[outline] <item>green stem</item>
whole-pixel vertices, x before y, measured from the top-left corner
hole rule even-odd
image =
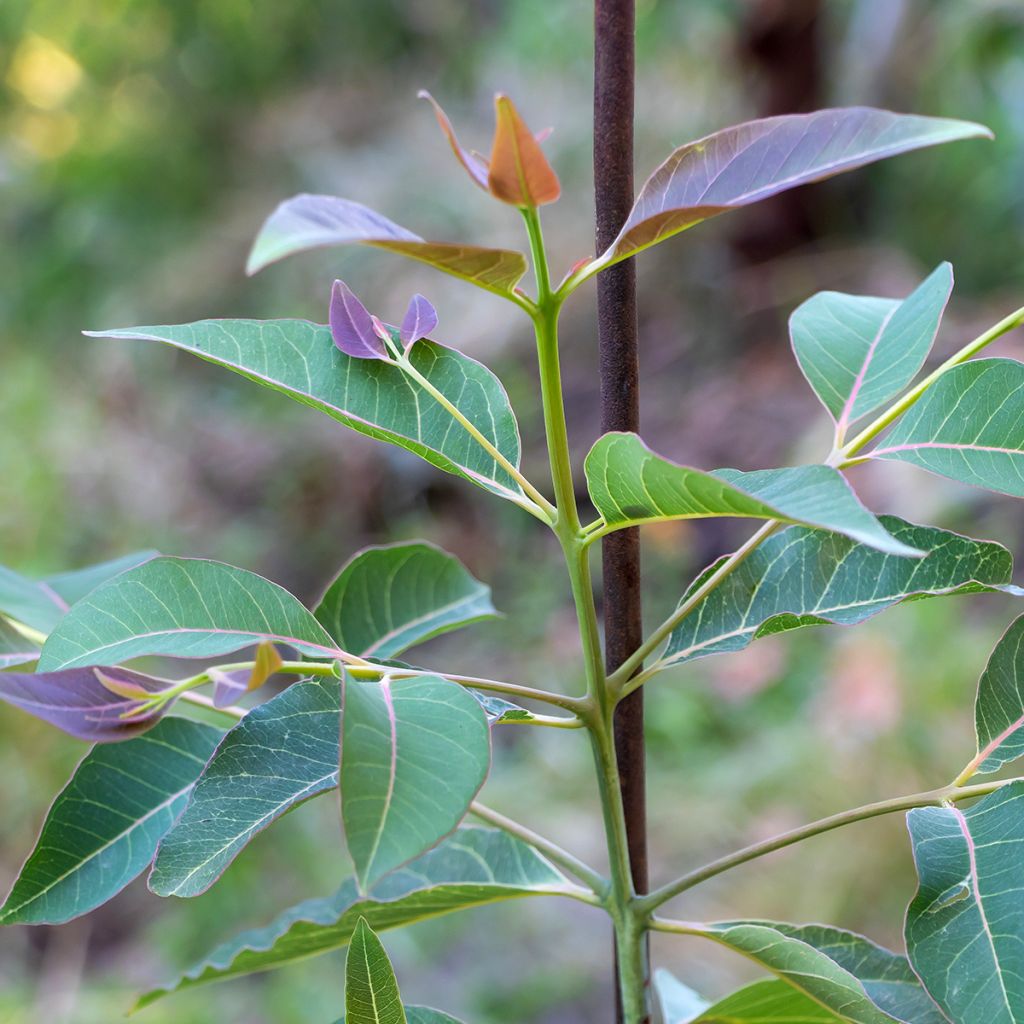
[[[850,442],[830,457],[829,464],[842,469],[858,461],[851,458],[920,399],[927,390],[948,370],[968,360],[1000,337],[1024,323],[1024,306],[1000,321],[955,353],[865,428]]]
[[[807,839],[853,823],[893,813],[929,806],[939,806],[986,795],[1004,786],[1023,779],[1007,779],[969,786],[952,785],[934,790],[885,800],[844,811],[752,845],[706,864],[655,890],[638,901],[643,911],[649,914],[666,902],[695,886],[726,871]]]

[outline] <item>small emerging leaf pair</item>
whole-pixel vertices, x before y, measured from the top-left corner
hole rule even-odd
[[[335,280],[332,291],[329,318],[332,337],[339,350],[354,358],[388,360],[392,359],[392,348],[400,341],[403,351],[408,351],[414,343],[427,337],[438,323],[437,311],[426,298],[419,294],[412,296],[400,327],[384,323],[377,317],[372,315],[343,281]]]

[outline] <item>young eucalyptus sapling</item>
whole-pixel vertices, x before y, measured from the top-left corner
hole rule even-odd
[[[535,335],[551,480],[529,480],[520,467],[520,429],[501,383],[484,365],[441,342],[437,312],[421,294],[371,313],[343,281],[334,281],[323,326],[301,320],[218,320],[97,332],[97,336],[162,342],[233,370],[516,505],[556,535],[578,618],[586,691],[578,694],[415,666],[416,644],[495,615],[489,589],[449,554],[425,542],[366,548],[344,566],[313,610],[267,579],[219,562],[144,554],[43,580],[0,574],[0,698],[94,745],[56,802],[0,913],[3,924],[66,922],[104,903],[147,868],[154,893],[192,898],[209,889],[257,833],[302,801],[337,790],[353,875],[336,891],[225,942],[171,985],[142,996],[140,1007],[179,991],[348,947],[347,1022],[452,1022],[440,1011],[403,1006],[389,960],[374,931],[500,900],[546,896],[578,901],[609,917],[616,937],[620,994],[626,1021],[641,1022],[650,1015],[645,936],[654,931],[706,938],[759,964],[766,976],[714,1005],[660,970],[655,975],[664,1022],[780,1021],[929,1024],[1024,1021],[1024,778],[978,781],[1024,754],[1024,617],[1013,623],[994,651],[977,691],[977,752],[932,790],[849,810],[695,867],[646,895],[634,893],[612,731],[615,705],[673,665],[737,651],[765,636],[816,624],[857,624],[902,601],[1013,588],[1011,555],[1003,546],[869,511],[851,488],[843,470],[871,460],[899,461],[1010,496],[1024,497],[1024,364],[976,356],[1024,319],[1018,309],[921,378],[954,282],[944,262],[903,300],[821,292],[794,310],[789,328],[795,359],[834,425],[832,443],[815,464],[742,472],[684,467],[653,451],[634,433],[598,437],[582,464],[596,520],[580,520],[560,380],[558,329],[561,307],[594,275],[709,218],[792,188],[922,147],[989,135],[979,125],[859,107],[748,122],[678,148],[646,181],[621,232],[607,249],[553,279],[541,231],[540,208],[560,197],[559,179],[508,97],[498,96],[491,158],[463,149],[445,112],[427,95],[451,149],[474,184],[522,214],[529,253],[425,239],[351,199],[302,194],[279,205],[257,235],[248,272],[315,247],[358,243],[410,257],[504,298]],[[673,898],[731,868],[828,830],[906,810],[920,883],[907,912],[905,957],[836,927],[743,919],[710,923],[676,920],[666,912]],[[590,560],[596,541],[614,531],[661,521],[725,516],[757,522],[747,542],[714,562],[685,589],[676,609],[615,672],[605,673]],[[607,844],[607,865],[594,866],[477,800],[490,768],[492,729],[508,726],[578,730],[591,744]],[[191,660],[199,669],[174,680],[154,677],[134,663],[156,657]],[[295,680],[270,700],[247,700],[272,676]],[[214,712],[220,727],[189,717],[189,704]],[[519,287],[532,266],[534,288]]]

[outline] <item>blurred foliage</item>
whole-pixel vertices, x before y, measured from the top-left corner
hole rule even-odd
[[[240,270],[255,227],[279,198],[301,189],[346,194],[436,237],[522,245],[516,218],[466,185],[414,91],[425,85],[448,105],[468,143],[486,148],[493,90],[510,91],[531,124],[556,126],[548,146],[567,193],[546,219],[557,266],[590,250],[590,4],[584,0],[305,0],[3,0],[0,12],[0,448],[7,488],[0,510],[0,561],[28,572],[64,568],[141,547],[220,558],[262,572],[310,598],[356,547],[420,534],[457,552],[488,582],[508,618],[434,645],[433,660],[520,681],[577,684],[575,628],[553,547],[528,521],[402,453],[368,442],[219,370],[154,348],[80,340],[81,328],[226,316],[324,316],[331,278],[342,273],[372,305],[398,310],[415,289],[437,301],[443,337],[490,363],[506,381],[523,428],[527,471],[543,480],[535,378],[526,327],[495,300],[378,253],[312,254],[247,281]],[[946,351],[1021,302],[1024,243],[1024,7],[1012,0],[849,0],[780,4],[757,0],[638,0],[638,164],[642,174],[676,144],[761,112],[786,67],[751,41],[756,21],[782,9],[819,11],[813,105],[864,103],[985,121],[998,139],[905,158],[799,195],[799,207],[772,204],[717,222],[645,256],[641,265],[645,436],[664,453],[696,465],[749,468],[817,458],[822,417],[788,356],[785,316],[819,287],[900,295],[942,258],[953,261],[959,282],[939,347]],[[700,662],[650,688],[651,802],[655,864],[683,865],[845,806],[941,783],[969,755],[971,694],[989,648],[1014,612],[1006,598],[909,605],[859,629],[856,647],[841,628],[764,642],[737,657]],[[136,989],[160,981],[217,940],[303,897],[328,892],[345,873],[332,800],[306,806],[257,840],[217,889],[195,902],[157,901],[138,884],[103,911],[68,928],[0,932],[0,1022],[105,1023],[122,1012]],[[523,903],[424,924],[388,939],[409,999],[437,1003],[480,1024],[576,1023],[608,1015],[607,939],[584,907]],[[685,913],[831,919],[896,943],[911,874],[902,823],[896,817],[759,862],[690,895]],[[510,812],[527,792],[546,795],[521,815],[598,862],[602,856],[584,748],[573,736],[503,731],[487,799]],[[188,995],[149,1010],[144,1020],[265,1024],[337,1017],[342,960],[328,956],[286,971]],[[13,876],[48,802],[83,752],[78,745],[10,711],[0,715],[0,884]],[[890,466],[856,478],[869,505],[1021,545],[1018,507]],[[697,569],[742,534],[728,525],[654,527],[645,535],[650,619],[659,619]],[[572,438],[580,454],[598,432],[590,292],[567,310],[565,359]],[[745,976],[743,966],[699,944],[657,942],[657,955],[712,995]]]

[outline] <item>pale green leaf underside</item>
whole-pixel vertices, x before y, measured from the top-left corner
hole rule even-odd
[[[350,1024],[408,1024],[394,970],[384,947],[365,920],[361,918],[358,922],[349,947],[346,964],[345,987],[346,1021]]]
[[[952,267],[944,262],[903,301],[845,294],[829,291],[818,293],[795,310],[790,319],[790,337],[801,371],[842,431],[904,390],[920,370],[933,344],[953,283]]]
[[[256,834],[303,801],[337,787],[340,683],[336,680],[298,682],[249,712],[222,740],[196,784],[185,810],[162,841],[148,882],[151,890],[161,896],[192,897],[208,889]]]
[[[598,440],[588,455],[585,465],[591,499],[608,527],[617,528],[659,521],[720,516],[772,519],[812,526],[841,533],[877,549],[897,555],[914,556],[922,553],[896,540],[861,503],[840,472],[823,464],[750,472],[727,469],[705,472],[673,463],[651,451],[635,433],[609,433]]]
[[[870,456],[910,463],[942,476],[1016,497],[1024,497],[1024,364],[1013,360],[993,358],[968,361],[945,372],[899,420]]]
[[[912,525],[894,517],[882,516],[880,521],[899,542],[929,552],[923,559],[907,559],[875,551],[839,535],[792,526],[768,538],[672,632],[661,661],[666,664],[680,663],[707,655],[740,650],[759,638],[803,626],[822,624],[856,624],[903,600],[991,589],[1011,589],[1012,557],[1000,544],[975,540],[939,529]],[[690,586],[689,594],[717,567],[711,566]]]
[[[704,934],[758,962],[794,988],[841,1018],[859,1024],[889,1024],[892,1020],[908,1024],[943,1024],[942,1018],[917,979],[907,960],[853,933],[829,926],[815,925],[800,926],[761,921],[737,921],[708,926]]]
[[[216,728],[173,716],[162,720],[144,735],[120,743],[98,745],[86,756],[50,810],[35,849],[23,867],[0,913],[1,924],[59,924],[80,916],[112,898],[150,864],[158,842],[184,807],[189,793],[222,733]]]
[[[362,656],[383,659],[393,658],[415,644],[472,623],[497,616],[490,599],[490,588],[473,577],[457,558],[428,543],[415,542],[369,548],[359,553],[342,569],[314,611],[317,618],[343,649]]]
[[[1012,783],[965,810],[955,807],[930,807],[910,811],[908,822],[920,884],[906,918],[906,943],[911,962],[929,992],[953,1024],[1017,1024],[1024,1019],[1024,893],[1021,882],[1021,864],[1024,859],[1024,784]]]
[[[337,349],[327,327],[300,320],[210,320],[188,325],[145,327],[91,333],[91,336],[161,341],[237,372],[316,409],[363,434],[408,449],[442,470],[463,476],[498,495],[520,503],[525,501],[520,485],[494,460],[450,413],[392,362],[348,357]],[[455,351],[425,340],[417,343],[409,352],[414,367],[451,401],[512,465],[519,466],[520,451],[518,426],[501,383],[485,366]]]
[[[37,660],[39,653],[39,648],[34,642],[30,641],[6,620],[0,616],[0,669],[8,668],[25,664]]]
[[[347,678],[344,683],[340,772],[344,832],[360,886],[365,890],[385,874],[416,857],[456,828],[485,780],[490,764],[490,736],[486,717],[479,702],[457,684],[436,676],[425,675],[378,682]]]
[[[170,992],[278,966],[347,946],[358,919],[363,916],[377,931],[460,910],[504,900],[535,895],[565,895],[579,891],[529,846],[500,831],[476,827],[465,827],[413,862],[378,881],[366,896],[361,896],[354,879],[346,881],[334,897],[305,901],[286,911],[265,928],[244,932],[218,948],[170,988],[154,991],[141,998],[140,1007],[148,1005]]]
[[[45,643],[39,661],[40,672],[89,665],[109,665],[144,656],[196,658],[223,655],[265,640],[290,646],[303,653],[321,657],[337,657],[337,646],[312,615],[296,598],[277,585],[253,573],[218,562],[160,557],[128,570],[92,591],[66,614]]]
[[[1020,617],[1009,628],[993,651],[979,684],[975,708],[975,718],[977,742],[977,756],[975,760],[975,772],[984,774],[993,772],[1024,754],[1024,617]]]

